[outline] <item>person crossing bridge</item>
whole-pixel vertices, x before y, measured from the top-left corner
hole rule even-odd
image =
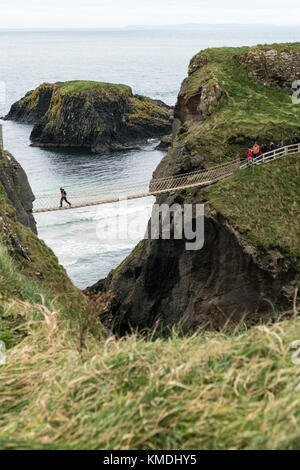
[[[60,207],[62,207],[64,200],[69,206],[70,208],[71,204],[67,199],[67,194],[64,188],[61,187],[60,189],[61,195],[60,203]]]

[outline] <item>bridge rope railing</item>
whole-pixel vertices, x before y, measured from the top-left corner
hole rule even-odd
[[[149,188],[150,192],[161,191],[167,189],[175,189],[179,187],[200,184],[207,181],[212,181],[221,177],[231,174],[239,168],[240,164],[240,160],[239,159],[232,162],[209,168],[183,174],[176,175],[164,178],[160,178],[154,179],[150,182],[150,186]]]
[[[68,193],[67,199],[72,203],[72,208],[77,208],[102,204],[117,202],[121,199],[132,199],[145,197],[182,189],[209,185],[232,174],[236,171],[245,169],[249,166],[248,162],[241,162],[239,158],[231,162],[209,168],[181,174],[160,178],[152,179],[149,186],[149,181],[145,181],[127,184],[114,187],[108,186],[93,190],[81,190]],[[286,155],[300,152],[300,144],[293,144],[265,153],[253,158],[251,165],[256,166],[282,157]],[[33,212],[38,213],[59,210],[59,194],[51,194],[39,195],[34,202],[34,208]],[[63,208],[69,208],[67,205]]]

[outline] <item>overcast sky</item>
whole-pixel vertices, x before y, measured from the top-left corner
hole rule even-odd
[[[250,1],[240,0],[0,0],[0,28],[86,28],[119,27],[130,25],[160,25],[190,23],[213,24],[228,23],[253,24],[300,24],[300,11],[299,0],[254,0]]]

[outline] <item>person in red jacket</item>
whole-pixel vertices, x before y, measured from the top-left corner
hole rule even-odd
[[[249,167],[252,163],[253,154],[251,149],[248,149],[246,152],[247,165],[248,163]]]
[[[61,208],[64,200],[69,206],[70,208],[71,204],[67,199],[67,194],[65,190],[66,189],[60,188],[61,196],[60,202],[60,206]]]
[[[260,147],[256,142],[253,147],[252,152],[254,157],[258,156],[260,153]]]

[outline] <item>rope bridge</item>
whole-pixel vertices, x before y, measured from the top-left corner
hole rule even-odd
[[[210,168],[164,178],[153,179],[150,183],[146,181],[115,187],[103,187],[89,192],[85,191],[68,192],[68,198],[72,204],[72,207],[67,206],[61,207],[56,205],[60,198],[59,194],[49,194],[39,196],[35,199],[33,213],[37,213],[61,210],[66,210],[103,204],[117,202],[121,199],[136,199],[166,193],[177,190],[210,185],[234,173],[235,171],[244,169],[248,167],[248,162],[242,163],[238,160]],[[300,152],[300,144],[295,144],[277,149],[258,156],[252,159],[252,165],[254,166],[269,162],[285,155]]]

